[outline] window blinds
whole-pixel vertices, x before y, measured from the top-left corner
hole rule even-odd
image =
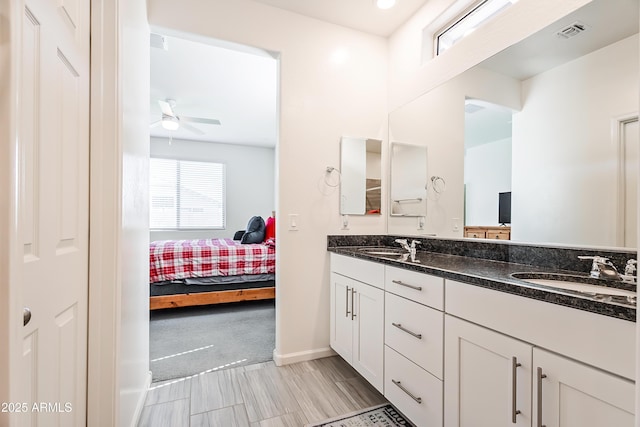
[[[152,158],[150,162],[150,228],[155,229],[223,229],[225,225],[225,165],[218,163],[186,161],[181,160]]]

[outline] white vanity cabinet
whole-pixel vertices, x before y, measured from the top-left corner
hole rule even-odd
[[[446,356],[444,393],[445,397],[445,426],[450,427],[465,427],[531,426],[531,398],[532,346],[526,343],[465,321],[447,315],[445,321],[445,352]]]
[[[385,266],[385,379],[384,396],[416,425],[434,427],[442,426],[443,384],[443,297],[444,279],[413,271]]]
[[[635,330],[634,323],[451,281],[446,281],[445,352],[445,392],[444,417],[446,427],[512,426],[583,427],[632,427],[634,422]]]
[[[383,389],[384,317],[384,293],[383,289],[384,266],[372,262],[331,254],[331,280],[330,346],[349,363],[368,381],[382,393]]]
[[[533,412],[534,426],[559,427],[600,427],[605,426],[628,427],[634,426],[634,407],[635,387],[634,382],[610,374],[578,362],[535,347],[533,353],[534,384],[533,403]]]

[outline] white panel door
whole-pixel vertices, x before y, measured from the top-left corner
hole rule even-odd
[[[28,404],[28,411],[16,417],[20,425],[57,426],[85,425],[86,421],[87,301],[88,283],[88,183],[89,139],[89,0],[25,0],[20,10],[21,41],[18,68],[17,153],[17,202],[18,230],[15,251],[18,255],[13,266],[19,272],[20,280],[9,285],[32,315],[19,337],[20,342],[12,342],[12,348],[18,348],[23,357],[19,372],[12,373],[14,399]]]
[[[488,427],[511,426],[531,426],[531,346],[515,339],[451,316],[445,315],[445,362],[444,407],[445,427]]]
[[[549,352],[534,347],[533,355],[535,383],[534,404],[534,425],[543,425],[547,427],[632,427],[634,423],[635,386],[633,382]]]

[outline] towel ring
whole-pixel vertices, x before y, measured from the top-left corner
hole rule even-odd
[[[340,185],[341,181],[341,174],[340,170],[336,168],[331,166],[327,166],[325,172],[324,180],[325,184],[326,185],[330,187],[336,187]],[[334,184],[330,183],[328,179],[332,174],[333,172],[337,172],[338,176],[338,182]]]
[[[431,176],[431,181],[434,192],[439,194],[443,193],[446,189],[446,183],[444,179],[442,177],[438,176]]]

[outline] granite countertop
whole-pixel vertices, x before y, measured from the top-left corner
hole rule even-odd
[[[632,303],[607,301],[581,293],[534,284],[512,277],[511,273],[540,273],[567,274],[587,283],[591,280],[587,274],[581,274],[574,271],[555,270],[550,268],[439,253],[417,250],[414,263],[407,256],[395,255],[389,256],[371,255],[359,250],[363,246],[329,246],[328,251],[339,254],[377,262],[396,267],[433,275],[502,292],[543,301],[633,322],[636,320],[636,306]],[[598,281],[612,287],[635,291],[635,285],[623,283],[619,281]]]

